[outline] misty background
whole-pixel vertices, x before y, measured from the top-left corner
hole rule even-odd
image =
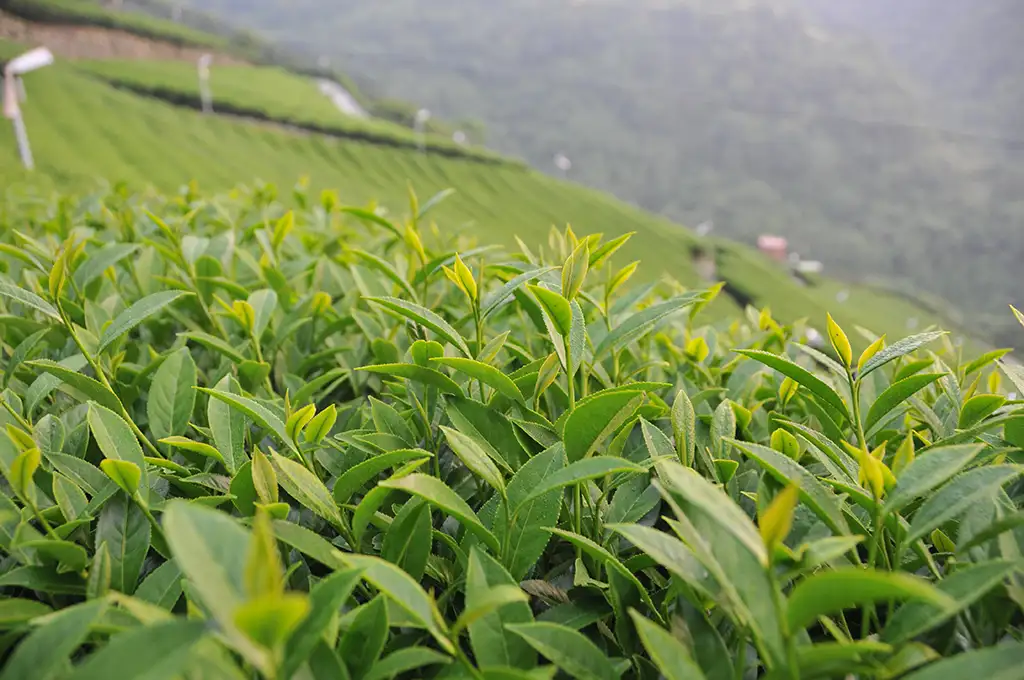
[[[372,95],[411,101],[446,119],[462,121],[493,148],[524,158],[539,169],[555,174],[554,155],[563,154],[573,161],[568,176],[691,226],[712,220],[715,233],[753,243],[760,234],[782,234],[799,254],[823,261],[829,274],[909,292],[937,306],[949,300],[980,336],[1011,345],[1019,331],[1005,305],[1024,302],[1017,273],[1024,251],[1024,49],[1024,4],[1016,0],[452,0],[194,0],[192,5],[342,70]]]

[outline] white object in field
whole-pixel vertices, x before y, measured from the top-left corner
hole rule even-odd
[[[806,342],[810,347],[819,348],[825,345],[822,336],[815,328],[807,328],[806,333]]]
[[[45,46],[28,51],[8,62],[5,68],[5,72],[9,72],[11,75],[20,76],[43,67],[50,65],[54,62],[54,56]]]
[[[317,79],[316,82],[321,93],[330,99],[335,106],[344,114],[350,116],[358,118],[368,118],[369,114],[363,109],[352,95],[343,87],[337,83],[328,79]]]
[[[415,116],[414,123],[415,131],[418,136],[418,144],[421,153],[425,151],[425,124],[431,119],[431,114],[429,110],[421,107],[417,112]]]
[[[212,54],[203,54],[197,61],[197,71],[198,75],[202,110],[204,114],[209,114],[213,112],[212,94],[210,88],[210,69],[213,59]]]
[[[919,323],[917,317],[909,317],[906,322],[906,326],[908,330],[913,330],[917,328]]]
[[[453,134],[453,140],[456,144],[461,145],[465,145],[467,141],[467,137],[465,133],[460,130],[456,130]]]
[[[3,110],[4,116],[12,121],[20,158],[24,167],[29,170],[34,170],[34,161],[21,109],[19,100],[23,98],[23,92],[19,95],[19,82],[22,75],[52,64],[54,60],[52,53],[46,48],[36,48],[20,55],[6,64],[3,74]],[[20,87],[25,87],[21,82]]]
[[[708,236],[711,232],[713,228],[713,222],[709,220],[704,222],[697,226],[695,230],[697,235],[702,238]]]
[[[570,159],[562,153],[557,153],[554,158],[554,165],[561,173],[563,178],[572,167],[572,163]]]
[[[823,263],[819,261],[807,260],[801,260],[797,265],[797,270],[802,273],[808,273],[815,274],[823,272]]]
[[[849,298],[849,291],[844,289],[837,292],[836,297],[836,301],[839,303],[845,303]]]

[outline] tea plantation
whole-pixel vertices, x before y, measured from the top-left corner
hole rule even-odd
[[[559,230],[519,251],[472,247],[429,227],[451,199],[441,194],[389,215],[340,203],[336,193],[296,190],[287,210],[269,184],[220,195],[111,192],[47,203],[9,201],[1,247],[0,326],[3,330],[0,549],[2,679],[53,678],[677,678],[962,677],[967,672],[1019,678],[1022,669],[1021,484],[1024,413],[1004,396],[1000,368],[1023,393],[1024,375],[997,353],[962,359],[940,331],[874,343],[856,354],[839,324],[827,322],[833,359],[803,344],[807,330],[761,313],[749,324],[707,326],[703,319],[718,290],[694,290],[669,280],[641,286],[623,254],[628,240]]]
[[[192,66],[172,63],[60,62],[27,78],[26,117],[38,169],[18,170],[12,132],[0,126],[0,479],[0,680],[212,679],[603,679],[1024,678],[1024,465],[1024,372],[1003,350],[979,351],[918,301],[818,277],[803,283],[744,245],[704,238],[609,197],[479,150],[432,138],[425,154],[401,126],[344,119],[303,78],[278,68],[217,67],[215,107],[234,116],[198,113]],[[28,8],[158,33],[163,23],[50,0],[16,3]],[[721,286],[700,281],[693,251],[713,252]],[[0,59],[24,47],[0,42]]]

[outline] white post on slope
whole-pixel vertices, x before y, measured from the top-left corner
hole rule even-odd
[[[3,115],[12,121],[21,160],[25,168],[29,170],[35,169],[27,132],[20,107],[20,96],[18,82],[24,74],[53,63],[54,58],[51,52],[45,48],[38,48],[23,54],[8,62],[3,71]]]
[[[210,88],[210,68],[213,58],[212,54],[204,54],[197,60],[197,71],[199,83],[202,112],[205,114],[209,114],[213,113],[212,95]]]
[[[568,157],[561,153],[557,153],[554,158],[554,165],[559,170],[562,177],[565,178],[568,172],[572,167],[572,163]]]
[[[425,135],[425,125],[430,119],[431,115],[430,111],[424,108],[420,108],[417,112],[414,119],[415,131],[418,137],[419,152],[424,153],[426,144]]]

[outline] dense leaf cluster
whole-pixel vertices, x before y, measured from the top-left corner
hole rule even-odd
[[[701,326],[700,313],[719,291],[688,291],[672,281],[632,286],[637,264],[616,262],[626,239],[553,230],[547,244],[522,243],[518,253],[448,241],[430,218],[445,192],[421,204],[413,194],[404,217],[297,193],[290,211],[263,186],[208,200],[190,191],[164,198],[111,194],[99,200],[55,202],[0,239],[1,434],[0,439],[0,679],[59,678],[553,678],[877,678],[1018,677],[1023,660],[1021,483],[1024,416],[1000,389],[1004,373],[1024,393],[1024,374],[999,351],[968,361],[936,330],[894,342],[872,336],[858,354],[840,325],[828,318],[829,354],[807,345],[803,326],[780,325],[766,309],[725,325]]]

